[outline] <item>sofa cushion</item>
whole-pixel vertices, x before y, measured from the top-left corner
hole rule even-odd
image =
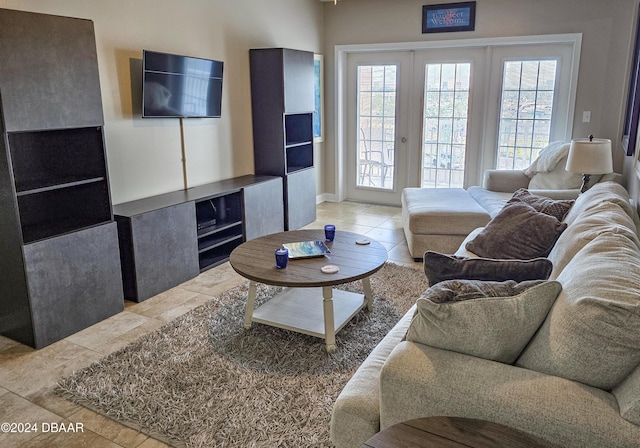
[[[482,207],[463,188],[404,188],[402,194],[403,225],[413,234],[446,235],[466,235],[474,229],[484,225],[489,221],[490,217],[486,210]]]
[[[622,381],[640,362],[640,251],[637,242],[620,233],[602,233],[584,246],[567,265],[557,278],[564,288],[543,324],[517,362],[518,366],[570,379],[604,389],[610,389]]]
[[[381,373],[381,424],[383,428],[398,423],[427,416],[457,416],[492,421],[545,439],[555,446],[570,448],[637,448],[640,437],[640,427],[621,419],[616,398],[608,392],[566,379],[483,359],[406,341],[399,344],[388,358]],[[503,446],[510,447],[516,445],[503,440]]]
[[[573,206],[566,216],[564,221],[570,225],[586,210],[595,206],[600,203],[605,202],[614,203],[620,206],[629,216],[633,216],[634,211],[629,201],[629,195],[623,186],[615,182],[610,181],[596,184],[577,198]]]
[[[557,164],[553,169],[547,172],[540,172],[533,174],[528,187],[530,189],[580,189],[582,182],[582,175],[565,171],[567,158],[565,155]],[[590,182],[595,183],[600,176],[593,176]]]
[[[490,190],[477,186],[470,186],[467,190],[470,196],[481,206],[488,212],[491,217],[495,217],[502,209],[506,203],[513,195],[513,191],[509,192],[499,192]]]
[[[635,369],[621,384],[614,388],[612,392],[615,396],[619,405],[621,416],[625,419],[636,425],[640,425],[640,364]]]
[[[624,208],[613,202],[605,201],[598,201],[590,207],[585,209],[567,228],[558,239],[548,257],[553,262],[553,269],[550,278],[556,279],[569,262],[573,259],[580,250],[599,235],[606,233],[616,233],[637,241],[637,236],[634,231],[635,225],[631,217],[625,212]]]
[[[513,196],[507,203],[519,202],[523,202],[533,207],[537,211],[553,216],[560,221],[562,221],[572,206],[575,201],[573,200],[556,200],[546,197],[533,194],[526,189],[518,189],[513,195]]]
[[[481,257],[504,259],[529,259],[548,256],[555,242],[567,225],[548,215],[537,211],[527,204],[520,202],[515,202],[506,205],[499,214],[495,216],[477,236],[466,244],[467,249]]]
[[[431,251],[427,251],[424,256],[424,270],[430,286],[445,280],[462,279],[493,281],[501,281],[512,280],[519,282],[530,280],[548,279],[552,271],[553,266],[550,260],[546,258],[537,258],[529,260],[517,260],[461,257],[453,255],[448,255]]]
[[[514,362],[544,319],[561,289],[560,283],[551,281],[511,282],[486,282],[487,286],[482,286],[482,282],[463,280],[442,282],[428,289],[417,302],[417,312],[413,318],[406,337],[410,341],[506,363]],[[438,300],[449,299],[454,300],[437,303],[430,299]],[[489,293],[483,296],[483,289]]]

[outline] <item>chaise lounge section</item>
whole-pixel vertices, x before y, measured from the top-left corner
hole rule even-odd
[[[404,188],[401,199],[402,207],[403,228],[410,254],[416,261],[421,260],[427,250],[445,253],[453,253],[472,230],[485,224],[498,213],[506,201],[520,188],[528,189],[533,193],[555,199],[575,199],[580,194],[579,185],[575,188],[557,188],[531,189],[532,179],[520,170],[487,170],[485,174],[482,187],[473,185],[467,189],[459,188]],[[598,181],[602,182],[611,181],[620,182],[621,175],[614,173],[602,176]],[[575,186],[565,182],[558,186]],[[548,181],[549,188],[554,185]]]

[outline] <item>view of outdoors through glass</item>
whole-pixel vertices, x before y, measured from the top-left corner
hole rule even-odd
[[[557,61],[553,60],[547,60],[529,61],[506,61],[504,65],[499,128],[498,145],[497,169],[523,169],[530,165],[532,161],[536,159],[541,149],[548,145],[550,137],[556,75]]]
[[[471,64],[466,63],[456,64],[427,64],[425,70],[422,153],[423,166],[422,171],[422,187],[463,187],[469,106]]]
[[[422,155],[421,187],[459,188],[464,186],[467,131],[469,116],[471,63],[430,63],[425,65],[425,71],[421,151]],[[500,107],[496,169],[524,169],[537,157],[541,149],[549,144],[557,67],[557,60],[504,61]],[[393,64],[379,65],[360,65],[357,70],[357,186],[389,190],[394,188],[395,162],[397,76],[398,67]]]
[[[387,189],[393,189],[394,181],[395,150],[396,105],[396,79],[397,69],[396,65],[367,65],[358,67],[357,75],[358,125],[357,146],[358,150],[357,175],[357,186]]]

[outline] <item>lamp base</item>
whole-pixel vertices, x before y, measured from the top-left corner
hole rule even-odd
[[[582,185],[580,191],[582,193],[586,192],[589,188],[590,174],[583,174],[582,181]]]

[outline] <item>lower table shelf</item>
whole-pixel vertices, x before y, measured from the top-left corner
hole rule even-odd
[[[305,334],[324,339],[325,335],[322,288],[288,288],[253,311],[252,322],[260,323]],[[336,333],[344,327],[365,305],[364,295],[335,289],[333,294],[334,329]]]

